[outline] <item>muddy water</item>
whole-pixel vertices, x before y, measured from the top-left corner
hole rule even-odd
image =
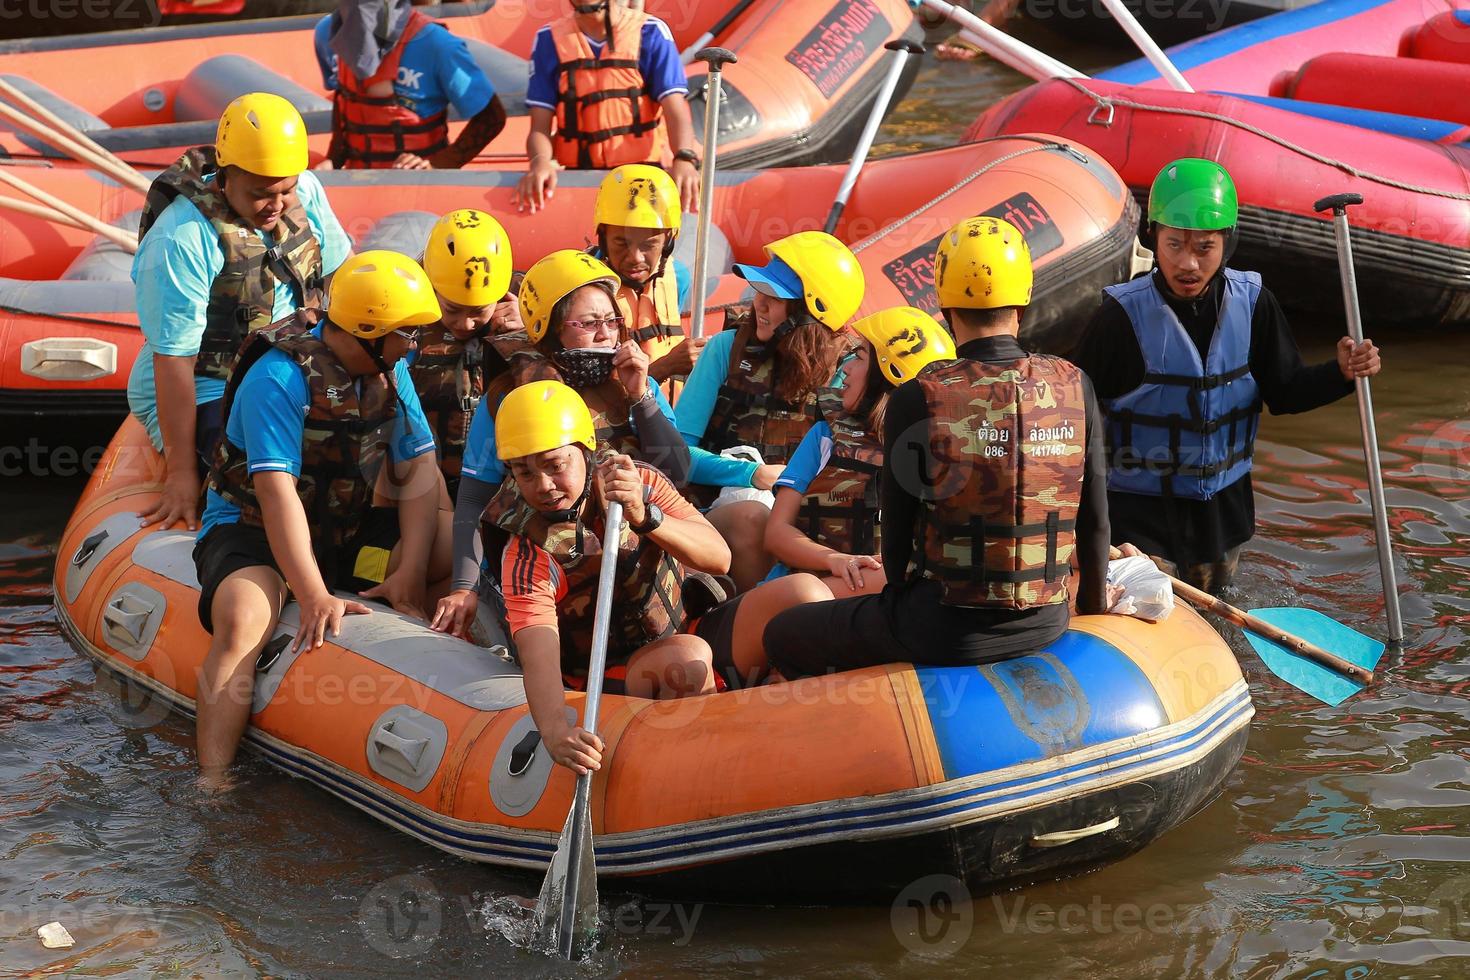
[[[1383,664],[1381,685],[1337,709],[1324,707],[1249,668],[1258,712],[1244,760],[1217,803],[1140,854],[1096,874],[993,899],[931,903],[921,922],[908,911],[670,907],[611,897],[609,948],[578,969],[583,975],[732,973],[755,976],[1005,975],[1012,976],[1460,977],[1470,975],[1470,698],[1470,669],[1461,662],[1470,596],[1470,508],[1465,504],[1470,434],[1470,368],[1465,334],[1379,335],[1387,367],[1375,386],[1408,646]],[[566,968],[523,951],[518,943],[534,881],[455,861],[381,826],[321,793],[248,759],[241,791],[219,802],[202,801],[193,788],[189,723],[132,707],[59,637],[50,601],[51,554],[81,479],[16,477],[11,466],[0,485],[0,975],[312,976],[560,975]],[[1304,417],[1266,419],[1256,468],[1261,532],[1248,549],[1235,601],[1248,607],[1296,599],[1381,636],[1383,624],[1355,411],[1350,400]],[[930,64],[883,137],[889,148],[942,144],[988,99],[1018,83],[997,68]],[[33,930],[51,919],[65,923],[78,942],[67,952],[43,950]],[[1330,356],[1332,324],[1298,325],[1311,358]],[[1052,49],[1086,69],[1102,55]],[[65,461],[42,455],[42,469],[65,471]]]

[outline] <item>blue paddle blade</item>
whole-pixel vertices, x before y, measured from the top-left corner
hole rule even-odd
[[[1250,610],[1252,615],[1357,665],[1374,670],[1385,649],[1384,643],[1339,623],[1330,617],[1316,610],[1297,607],[1276,607]],[[1246,637],[1259,656],[1277,677],[1332,706],[1336,706],[1363,689],[1363,685],[1267,639],[1246,631]]]

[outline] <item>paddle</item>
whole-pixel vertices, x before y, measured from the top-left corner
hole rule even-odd
[[[1147,59],[1167,82],[1177,91],[1186,92],[1194,91],[1163,50],[1159,48],[1147,32],[1121,0],[1102,0],[1103,4]]]
[[[925,50],[923,44],[901,38],[886,43],[885,48],[896,53],[891,63],[854,152],[852,160],[845,174],[825,223],[824,232],[832,234],[868,156],[874,140],[898,85],[904,68],[910,56],[922,54]]]
[[[537,948],[553,949],[566,959],[573,959],[579,936],[588,941],[597,933],[597,886],[589,801],[592,772],[578,776],[572,805],[538,899],[534,927]],[[584,729],[595,734],[606,662],[612,600],[623,517],[621,502],[613,501],[607,504],[603,548],[594,615],[594,628],[582,724]]]
[[[682,63],[686,65],[690,64],[704,47],[710,43],[753,4],[755,0],[740,0],[707,31],[681,52],[680,57]]]
[[[695,58],[708,64],[708,73],[705,94],[706,107],[703,140],[704,159],[701,171],[700,201],[696,230],[690,337],[697,339],[703,336],[708,265],[708,243],[716,168],[718,121],[722,99],[723,69],[725,65],[738,63],[737,55],[727,49],[715,47],[701,50]]]
[[[5,166],[0,165],[0,181],[24,193],[59,213],[77,226],[108,238],[130,253],[136,253],[138,249],[138,240],[136,236],[107,224],[24,180],[10,173]]]
[[[87,163],[127,187],[146,195],[151,184],[130,166],[82,132],[0,77],[0,95],[31,114],[29,118],[9,106],[0,107],[0,113],[14,124],[82,162]]]
[[[1375,536],[1388,624],[1388,633],[1391,643],[1402,643],[1404,636],[1389,531],[1369,378],[1355,378],[1355,384],[1375,528]],[[1363,203],[1362,195],[1352,193],[1343,193],[1322,198],[1313,204],[1314,212],[1332,210],[1343,296],[1350,336],[1355,343],[1363,343],[1363,335],[1346,208]]]
[[[975,45],[993,58],[1021,73],[1040,81],[1052,78],[1088,78],[1084,74],[989,24],[969,11],[945,0],[907,0],[912,8],[926,7],[960,28],[960,36]]]
[[[1272,673],[1289,684],[1334,707],[1375,681],[1373,670],[1385,649],[1383,644],[1314,610],[1295,607],[1263,608],[1245,612],[1173,576],[1168,576],[1176,594],[1201,610],[1217,615],[1244,631],[1249,642]],[[1111,548],[1110,558],[1122,557],[1117,548]],[[1326,646],[1341,651],[1342,656],[1328,651]]]

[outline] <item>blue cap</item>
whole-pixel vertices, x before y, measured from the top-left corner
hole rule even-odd
[[[738,263],[733,266],[733,272],[750,283],[759,291],[779,299],[788,300],[800,299],[804,294],[804,287],[798,274],[786,263],[778,257],[773,256],[764,267]]]

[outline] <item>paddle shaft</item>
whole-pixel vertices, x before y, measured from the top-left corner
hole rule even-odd
[[[707,31],[681,53],[680,57],[683,64],[688,65],[694,60],[698,52],[710,43],[753,4],[756,0],[740,0]]]
[[[28,111],[43,124],[49,124],[53,131],[53,136],[36,135],[61,149],[66,149],[57,142],[56,137],[70,142],[85,153],[85,157],[77,153],[75,149],[66,151],[77,158],[89,163],[133,189],[146,195],[150,183],[122,160],[10,83],[0,77],[0,93],[16,105]]]
[[[1242,629],[1252,632],[1365,685],[1371,685],[1374,680],[1373,672],[1325,650],[1235,607],[1212,595],[1170,575],[1169,579],[1175,593],[1199,609],[1216,614]],[[1109,556],[1115,560],[1122,557],[1118,548],[1112,547]]]
[[[824,231],[829,234],[833,233],[868,156],[877,133],[900,81],[904,69],[910,56],[924,53],[923,45],[904,39],[889,41],[885,47],[895,53],[859,140],[851,162],[844,176],[826,220]]]
[[[1367,377],[1357,377],[1355,386],[1375,530],[1375,539],[1383,589],[1390,642],[1401,643],[1404,637],[1382,477],[1370,383]],[[1363,334],[1346,207],[1363,201],[1360,195],[1335,195],[1315,203],[1314,210],[1332,210],[1341,283],[1349,333],[1355,343],[1363,343]]]
[[[0,181],[30,196],[64,215],[79,227],[108,238],[126,250],[135,254],[138,248],[137,238],[77,209],[64,201],[12,174],[4,167],[0,165]]]
[[[724,64],[738,63],[738,59],[733,52],[722,48],[706,48],[697,53],[696,58],[709,64],[705,93],[706,108],[704,124],[703,147],[704,155],[701,171],[700,201],[696,229],[690,336],[697,339],[703,336],[708,264],[708,244],[717,153],[718,121],[722,99],[722,76]]]
[[[1156,43],[1121,0],[1102,0],[1105,7],[1128,35],[1146,58],[1170,86],[1180,92],[1194,92],[1192,88],[1166,54]]]
[[[997,60],[1030,77],[1041,81],[1059,77],[1087,78],[1085,74],[1006,34],[965,9],[945,0],[909,0],[911,6],[925,6],[961,28],[961,36]]]
[[[613,500],[607,506],[603,545],[603,561],[600,569],[594,614],[594,627],[582,726],[587,731],[595,734],[598,720],[609,637],[611,608],[623,518],[622,503]],[[590,771],[578,777],[572,807],[567,867],[568,879],[562,894],[562,907],[558,927],[558,950],[565,959],[571,960],[574,952],[576,916],[580,886],[579,875],[583,860],[582,849],[586,825],[590,818],[590,787],[592,776]]]
[[[0,209],[5,209],[29,216],[86,230],[90,230],[62,212],[50,207],[16,198],[0,196]]]

